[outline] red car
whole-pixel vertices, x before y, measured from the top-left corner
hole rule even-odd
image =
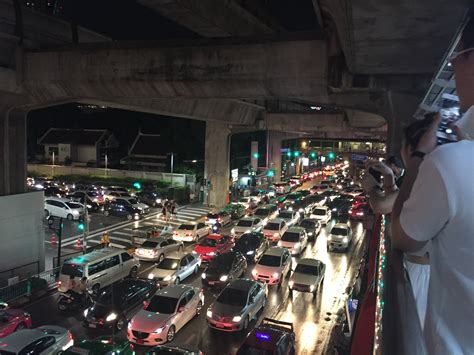
[[[366,196],[355,196],[352,203],[352,209],[357,208],[362,205],[366,205],[368,204],[368,200]]]
[[[0,311],[0,339],[18,330],[32,327],[32,320],[30,314],[22,310],[18,309],[4,309]]]
[[[232,237],[219,234],[211,234],[197,244],[193,251],[201,257],[202,262],[209,262],[216,257],[215,256],[231,250],[234,245],[234,241]]]
[[[259,326],[249,333],[244,343],[237,352],[237,355],[254,354],[295,354],[295,335],[292,323],[273,320],[268,318],[264,318]]]
[[[367,202],[365,203],[360,203],[356,208],[352,207],[349,211],[350,218],[355,219],[363,219],[364,217],[367,213],[370,207],[368,203]]]

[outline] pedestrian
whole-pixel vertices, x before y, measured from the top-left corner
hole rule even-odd
[[[430,255],[431,269],[427,310],[424,328],[424,333],[428,354],[474,354],[474,322],[474,270],[472,263],[474,256],[474,212],[472,205],[474,198],[474,186],[472,178],[474,174],[474,141],[465,139],[474,136],[474,36],[474,22],[471,18],[463,31],[458,54],[450,60],[454,69],[456,81],[456,91],[459,97],[460,111],[465,113],[452,128],[460,139],[456,142],[437,146],[437,135],[440,117],[435,117],[421,136],[415,151],[408,157],[405,178],[394,205],[392,216],[391,234],[393,247],[406,252],[418,251],[431,241]]]
[[[165,202],[164,204],[163,202],[162,211],[162,217],[164,221],[167,221],[167,202]]]
[[[174,220],[176,219],[177,211],[177,205],[175,201],[173,200],[172,199],[170,207],[171,215],[172,219]]]
[[[110,239],[109,235],[107,231],[105,231],[102,236],[101,241],[101,243],[105,249],[106,248],[109,247],[110,243]]]

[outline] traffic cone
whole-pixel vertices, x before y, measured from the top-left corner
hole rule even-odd
[[[51,237],[50,241],[51,245],[56,245],[57,243],[57,239],[55,234],[52,234]]]
[[[75,247],[75,249],[82,249],[81,240],[81,238],[79,237],[76,242]]]

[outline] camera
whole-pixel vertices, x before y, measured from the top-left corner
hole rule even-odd
[[[458,140],[457,136],[453,130],[450,126],[453,122],[454,123],[460,119],[459,102],[457,96],[448,94],[442,94],[443,101],[442,102],[442,106],[439,113],[441,117],[441,121],[437,133],[437,144],[439,145],[452,142],[456,142]]]

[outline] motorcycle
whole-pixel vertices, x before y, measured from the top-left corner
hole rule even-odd
[[[61,293],[57,300],[58,306],[58,311],[68,311],[82,309],[87,308],[91,306],[93,302],[91,291],[84,293],[83,295],[72,291],[69,291],[65,293]]]

